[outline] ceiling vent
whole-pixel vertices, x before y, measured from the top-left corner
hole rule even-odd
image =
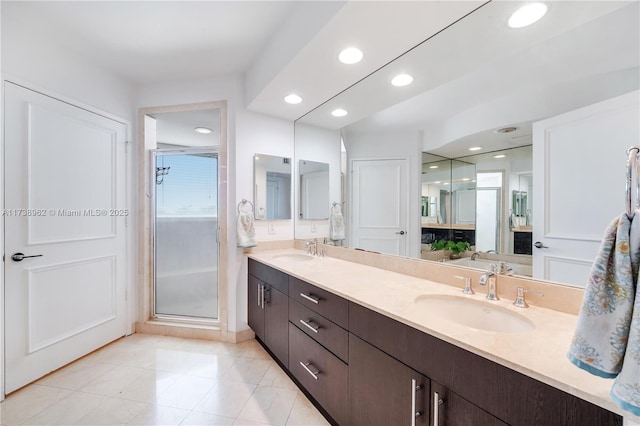
[[[495,130],[495,132],[501,134],[514,132],[519,128],[515,127],[503,127],[505,128],[500,128]]]

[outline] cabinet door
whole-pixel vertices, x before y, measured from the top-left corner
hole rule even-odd
[[[264,317],[264,341],[267,346],[283,365],[288,366],[288,296],[282,293],[272,286],[265,286],[264,295],[265,302]]]
[[[262,298],[263,283],[252,275],[248,275],[248,326],[255,332],[257,338],[258,338],[264,342],[265,335],[264,324],[264,314]]]
[[[456,394],[450,391],[436,382],[431,381],[431,396],[430,400],[431,414],[430,426],[474,426],[478,425],[489,426],[506,426],[508,425],[490,414]]]
[[[423,376],[376,348],[350,333],[349,338],[349,425],[429,425],[429,411],[430,381]]]

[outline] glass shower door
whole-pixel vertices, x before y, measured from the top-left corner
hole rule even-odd
[[[209,321],[218,319],[218,192],[218,154],[210,150],[185,149],[179,151],[171,150],[165,151],[159,150],[154,153],[155,192],[154,243],[154,285],[154,308],[156,317],[186,318]]]

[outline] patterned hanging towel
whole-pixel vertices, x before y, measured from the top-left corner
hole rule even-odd
[[[618,218],[614,219],[607,229],[591,270],[572,343],[567,355],[570,361],[580,368],[600,377],[614,378],[621,372],[629,338],[635,295],[635,276],[630,253],[630,234],[631,222],[625,213]]]
[[[638,268],[640,261],[640,211],[636,210],[631,226],[630,239],[630,249],[632,268],[636,285],[635,298],[629,331],[626,350],[624,357],[622,368],[614,383],[610,394],[612,399],[622,408],[640,417],[640,292],[638,282]]]

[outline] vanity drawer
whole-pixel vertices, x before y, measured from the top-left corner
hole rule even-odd
[[[338,424],[343,425],[348,424],[348,402],[347,398],[348,372],[347,365],[289,322],[289,371],[298,381]]]
[[[290,297],[303,305],[327,318],[337,324],[344,329],[348,329],[348,309],[349,305],[347,300],[294,277],[289,277],[289,293]]]
[[[270,267],[253,259],[248,259],[248,272],[265,283],[271,285],[283,293],[288,295],[288,275],[276,269]]]
[[[321,344],[345,362],[348,362],[348,332],[323,316],[302,305],[291,298],[289,300],[289,321],[296,326],[306,334]]]

